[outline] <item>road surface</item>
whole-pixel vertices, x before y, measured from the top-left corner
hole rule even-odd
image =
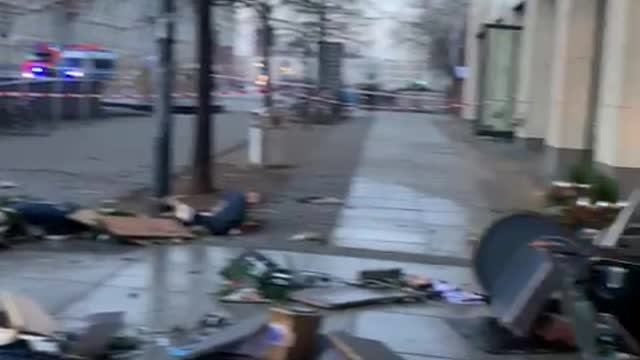
[[[129,115],[82,121],[67,121],[47,136],[0,136],[0,181],[9,181],[20,185],[17,189],[0,191],[6,193],[28,195],[53,201],[72,201],[84,205],[89,205],[118,196],[130,191],[150,186],[153,161],[152,152],[156,123],[150,115]],[[215,150],[221,152],[236,147],[245,142],[250,115],[249,111],[256,107],[256,102],[247,101],[232,105],[236,109],[245,111],[234,111],[216,115]],[[189,165],[192,148],[194,115],[176,115],[174,131],[174,171]]]

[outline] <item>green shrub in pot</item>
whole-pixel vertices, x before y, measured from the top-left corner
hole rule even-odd
[[[594,180],[594,175],[593,170],[590,165],[582,164],[577,164],[572,166],[569,172],[569,181],[576,184],[591,184]]]
[[[611,203],[617,203],[619,199],[619,188],[617,182],[612,178],[602,174],[598,174],[594,179],[590,192],[590,197],[593,202],[599,202],[599,201]]]

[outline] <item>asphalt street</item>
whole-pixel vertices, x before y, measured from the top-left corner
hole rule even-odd
[[[17,183],[18,188],[2,192],[38,197],[52,201],[71,201],[84,205],[89,205],[149,186],[152,179],[154,138],[156,133],[156,121],[148,114],[124,114],[120,113],[97,119],[59,122],[54,130],[45,136],[12,136],[0,135],[0,181]],[[259,105],[258,99],[241,101],[225,100],[224,105],[229,104],[229,111],[215,116],[215,152],[220,153],[241,145],[246,141],[250,112]],[[188,165],[191,159],[194,115],[175,115],[174,120],[173,164],[175,172]]]

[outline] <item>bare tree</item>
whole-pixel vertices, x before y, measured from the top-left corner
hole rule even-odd
[[[413,11],[409,19],[400,19],[398,35],[400,40],[410,44],[424,54],[428,61],[430,68],[444,74],[452,75],[453,69],[450,55],[452,51],[451,35],[463,29],[468,0],[412,0],[411,7]]]
[[[283,5],[289,7],[301,16],[301,20],[293,24],[304,28],[309,40],[316,41],[325,41],[329,39],[340,40],[348,42],[356,40],[359,31],[362,24],[360,20],[364,19],[361,7],[363,0],[345,0],[336,2],[324,0],[283,0]]]
[[[271,91],[271,54],[273,47],[273,15],[274,9],[280,5],[283,0],[210,0],[214,5],[243,7],[248,8],[253,10],[257,16],[262,30],[262,53],[264,69],[267,76],[265,87],[264,107],[269,110],[273,104],[273,99]]]

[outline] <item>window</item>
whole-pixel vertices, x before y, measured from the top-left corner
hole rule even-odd
[[[40,62],[50,62],[52,58],[51,54],[47,52],[36,52],[35,54],[34,52],[32,59],[29,60]]]
[[[95,60],[94,61],[94,65],[96,70],[112,70],[114,66],[114,64],[113,60],[107,59],[97,59]]]
[[[75,58],[66,58],[61,61],[61,66],[67,68],[75,68],[80,69],[78,68],[83,68],[84,64],[83,63],[83,59]]]

